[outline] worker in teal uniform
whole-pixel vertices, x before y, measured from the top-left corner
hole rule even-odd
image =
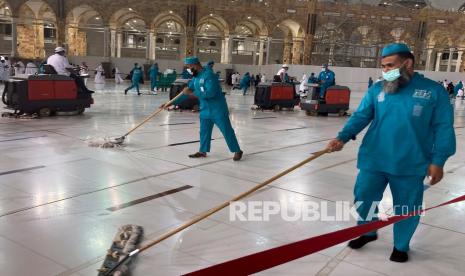
[[[318,83],[318,79],[315,77],[315,73],[312,72],[309,78],[308,79],[307,83],[311,84]]]
[[[136,64],[132,71],[132,85],[126,89],[125,90],[125,95],[126,95],[128,91],[134,88],[136,88],[138,96],[139,95],[141,95],[139,88],[139,85],[143,75],[142,68]]]
[[[214,64],[215,64],[213,60],[209,60],[207,63],[207,64],[206,68],[211,69],[213,71]]]
[[[156,63],[152,65],[149,71],[149,73],[151,84],[151,90],[156,96],[157,92],[157,80],[159,72],[159,68],[157,63]]]
[[[320,98],[324,98],[326,93],[326,90],[330,87],[335,85],[335,73],[329,69],[327,64],[323,64],[322,69],[322,70],[319,75],[318,79],[320,83]]]
[[[187,70],[186,66],[185,68],[184,66],[182,73],[181,74],[182,79],[190,79],[192,77]]]
[[[373,81],[372,77],[369,77],[368,84],[368,88],[369,88],[373,85],[374,81]]]
[[[243,92],[244,97],[247,93],[247,91],[250,86],[251,79],[250,74],[251,73],[247,72],[246,73],[243,77],[240,82],[240,89],[244,90],[243,91]]]
[[[202,67],[197,57],[188,57],[184,60],[188,71],[193,75],[193,79],[189,82],[187,87],[182,91],[183,95],[173,104],[177,105],[188,98],[192,93],[199,99],[200,107],[200,148],[198,152],[188,156],[191,158],[205,158],[210,151],[211,139],[214,124],[219,128],[223,135],[230,151],[234,153],[233,161],[239,161],[242,157],[243,153],[239,145],[234,131],[230,123],[228,106],[219,81],[217,75],[209,68]],[[162,104],[162,107],[167,108],[168,106]]]
[[[384,81],[377,82],[368,90],[357,110],[351,117],[337,137],[329,143],[327,148],[329,152],[341,150],[346,142],[352,139],[371,123],[359,150],[357,166],[359,170],[354,190],[355,202],[362,203],[356,208],[361,220],[357,223],[361,224],[378,219],[368,217],[371,207],[377,207],[377,203],[382,199],[384,191],[388,183],[391,189],[395,214],[400,215],[420,210],[422,204],[425,176],[428,176],[431,186],[437,183],[443,178],[443,167],[447,159],[455,153],[456,143],[453,125],[454,119],[454,112],[447,93],[442,85],[419,74],[414,72],[414,57],[407,45],[400,43],[385,45],[382,51],[382,67]],[[419,222],[419,215],[399,222],[394,225],[394,247],[390,260],[396,262],[406,262],[408,258],[409,244]],[[349,247],[357,249],[378,238],[375,231],[349,242]]]

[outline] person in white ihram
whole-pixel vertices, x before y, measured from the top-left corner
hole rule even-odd
[[[72,73],[68,70],[73,68],[69,63],[69,62],[65,55],[65,49],[61,47],[57,47],[55,50],[55,54],[51,56],[47,59],[47,64],[52,66],[55,70],[58,75],[68,76],[74,79],[81,93],[93,93],[95,92],[90,90],[86,87],[82,78],[76,74]]]
[[[105,83],[105,79],[103,67],[101,64],[95,69],[96,71],[96,73],[94,81],[96,83],[103,84]]]

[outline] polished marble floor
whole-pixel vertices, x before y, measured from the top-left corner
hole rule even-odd
[[[82,116],[64,116],[30,120],[0,118],[0,274],[9,276],[48,275],[94,276],[119,226],[126,224],[136,224],[144,227],[146,242],[252,187],[325,147],[328,140],[336,135],[346,119],[338,117],[307,117],[303,111],[264,112],[251,110],[253,97],[234,92],[226,97],[230,106],[232,123],[245,154],[243,162],[233,162],[221,135],[215,128],[211,154],[205,160],[191,160],[187,155],[196,151],[199,143],[184,143],[198,140],[198,114],[187,112],[164,112],[128,138],[124,147],[111,149],[89,148],[85,141],[93,137],[120,136],[168,99],[167,93],[149,96],[147,87],[143,87],[144,95],[123,95],[124,86],[109,82],[101,87],[96,87],[95,105]],[[342,244],[258,274],[267,275],[465,275],[465,203],[435,209],[425,216],[412,242],[411,261],[405,264],[392,263],[388,259],[392,246],[392,226],[380,231],[380,239],[359,251],[352,251]],[[351,226],[354,222],[287,222],[278,217],[266,222],[232,222],[226,209],[174,236],[140,255],[132,270],[134,275],[177,275],[291,242]],[[351,201],[353,184],[357,172],[354,166],[359,139],[347,146],[345,151],[322,157],[250,196],[247,200],[272,200],[289,202],[288,209],[298,209],[305,201],[328,202],[330,207],[340,200]],[[425,204],[432,205],[465,194],[464,103],[458,100],[456,104],[456,125],[458,152],[447,164],[445,178],[441,184],[426,191]],[[109,208],[182,187],[181,191],[113,211]],[[359,103],[362,93],[354,91],[352,109]],[[387,190],[384,202],[388,207],[391,200]]]

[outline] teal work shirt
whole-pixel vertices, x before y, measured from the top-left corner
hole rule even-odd
[[[149,71],[149,74],[150,78],[156,79],[158,75],[159,71],[158,67],[152,66]]]
[[[319,81],[323,81],[325,82],[321,84],[324,86],[329,87],[335,85],[335,74],[333,71],[329,70],[325,70],[325,71],[320,72],[318,79]]]
[[[138,68],[134,68],[136,69],[133,69],[132,81],[135,82],[139,82],[142,78],[142,70]]]
[[[456,149],[456,140],[453,126],[454,120],[454,112],[447,93],[442,85],[415,73],[411,81],[396,93],[387,94],[383,92],[383,82],[377,82],[368,90],[356,112],[351,117],[337,137],[340,141],[347,142],[352,139],[371,123],[359,150],[357,167],[362,170],[385,172],[394,175],[425,175],[430,164],[443,167],[448,158],[454,154]]]
[[[224,95],[217,75],[210,69],[205,68],[195,77],[189,81],[188,86],[193,92],[195,96],[199,99],[200,109],[200,119],[208,119],[219,118],[230,115],[229,114],[228,106]],[[183,95],[173,103],[176,105],[179,104],[185,100],[190,96],[187,95]]]

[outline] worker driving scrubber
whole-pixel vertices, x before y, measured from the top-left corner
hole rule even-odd
[[[65,55],[65,49],[61,47],[57,47],[55,50],[55,54],[49,57],[47,61],[47,64],[52,66],[55,70],[58,75],[63,75],[71,77],[75,82],[78,88],[80,93],[85,93],[90,94],[95,92],[90,90],[86,86],[83,79],[72,71],[74,68],[70,65],[68,60]]]
[[[328,68],[328,64],[323,64],[322,69],[322,70],[319,75],[318,80],[320,84],[320,98],[324,99],[325,98],[326,90],[330,87],[335,85],[335,73]]]

